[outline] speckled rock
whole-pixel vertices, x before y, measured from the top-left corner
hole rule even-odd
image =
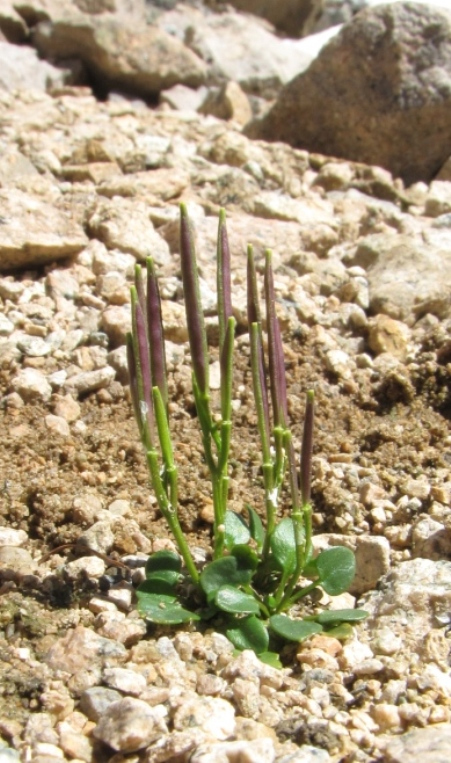
[[[143,749],[168,731],[165,720],[168,711],[161,705],[152,707],[142,700],[127,697],[109,705],[105,711],[100,717],[98,723],[93,732],[94,736],[110,746],[115,750],[128,753]]]

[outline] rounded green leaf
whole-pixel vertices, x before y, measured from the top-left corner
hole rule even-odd
[[[229,613],[240,614],[259,614],[259,609],[258,603],[253,596],[244,592],[239,589],[229,585],[225,585],[217,591],[215,598],[215,602],[219,609]]]
[[[336,610],[329,610],[321,613],[315,617],[315,621],[323,625],[333,625],[344,622],[352,623],[353,622],[357,622],[366,619],[369,613],[362,609],[340,609]]]
[[[329,629],[325,629],[324,633],[339,640],[344,640],[352,636],[353,630],[353,626],[349,623],[341,623]]]
[[[227,549],[232,549],[235,545],[242,544],[247,544],[250,538],[250,534],[248,526],[242,516],[232,511],[226,511],[224,524],[225,526],[225,545]]]
[[[178,573],[181,571],[181,560],[178,554],[172,551],[166,550],[162,550],[156,552],[149,557],[146,563],[146,576],[148,576],[154,572],[171,571]]]
[[[154,593],[149,593],[142,591],[138,588],[137,592],[138,602],[138,609],[141,615],[151,622],[162,624],[177,624],[200,619],[198,615],[183,608],[174,596]]]
[[[321,552],[315,560],[319,581],[324,591],[330,595],[338,595],[347,591],[355,576],[355,557],[353,552],[348,548],[341,546],[335,546]]]
[[[279,655],[275,652],[268,651],[257,654],[260,661],[273,667],[281,670],[283,666],[279,658]]]
[[[227,585],[236,586],[241,584],[244,585],[250,582],[253,572],[249,567],[241,563],[234,554],[227,557],[223,557],[208,564],[201,573],[200,580],[201,587],[208,596],[219,590],[222,586]]]
[[[144,581],[139,585],[138,591],[142,593],[147,593],[164,594],[170,596],[175,596],[175,587],[174,582],[166,579],[166,578],[155,573],[155,574]]]
[[[270,627],[276,634],[287,640],[299,642],[316,633],[320,633],[323,629],[321,625],[313,621],[301,620],[294,620],[285,615],[273,615],[270,619]]]
[[[273,556],[279,566],[286,574],[290,575],[295,571],[296,565],[296,549],[294,525],[292,519],[287,517],[281,520],[277,525],[271,537],[270,545]]]
[[[238,650],[252,649],[258,655],[267,651],[269,642],[269,635],[267,629],[263,624],[261,620],[254,615],[235,620],[233,626],[226,630],[226,636]]]

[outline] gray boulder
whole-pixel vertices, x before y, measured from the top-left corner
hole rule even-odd
[[[229,0],[229,4],[233,6],[238,10],[257,15],[268,20],[277,28],[289,36],[294,37],[308,34],[314,24],[319,18],[323,10],[324,0],[279,0],[275,2],[271,0]],[[214,2],[209,4],[218,4]]]
[[[429,181],[435,175],[451,153],[451,15],[448,11],[417,3],[396,3],[367,9],[356,15],[322,51],[308,69],[285,86],[274,105],[262,120],[249,125],[248,134],[254,137],[281,141],[316,152],[385,167],[409,184],[419,180]]]
[[[139,25],[124,23],[124,20],[111,14],[90,15],[79,13],[39,23],[33,35],[33,41],[40,54],[46,58],[57,60],[76,58],[83,61],[99,90],[124,89],[146,97],[151,96],[178,83],[193,87],[199,86],[204,81],[206,68],[204,63],[180,41],[154,26],[148,25],[143,22]]]

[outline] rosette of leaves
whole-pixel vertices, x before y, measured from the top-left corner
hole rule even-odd
[[[355,575],[355,557],[350,549],[338,546],[324,550],[315,556],[312,543],[311,475],[314,417],[314,391],[307,392],[302,443],[299,464],[294,449],[288,421],[286,382],[282,340],[277,315],[270,250],[265,251],[264,282],[266,338],[264,342],[257,275],[252,248],[247,248],[248,319],[253,390],[262,456],[263,512],[245,504],[242,515],[228,510],[229,460],[232,425],[232,386],[235,322],[232,305],[230,254],[224,210],[220,211],[217,246],[217,312],[219,328],[220,386],[219,411],[212,411],[209,382],[209,359],[206,330],[201,300],[193,230],[186,208],[182,203],[180,230],[181,267],[192,368],[192,384],[205,459],[210,477],[214,514],[211,560],[200,569],[196,565],[181,526],[178,513],[178,471],[173,451],[168,413],[168,391],[163,327],[158,282],[152,257],[147,260],[145,278],[138,264],[131,293],[132,330],[127,339],[128,361],[133,408],[146,455],[150,479],[160,509],[174,537],[179,553],[159,550],[148,558],[145,581],[138,587],[138,605],[142,616],[152,623],[171,625],[203,620],[224,632],[238,650],[251,649],[262,659],[279,666],[278,650],[285,641],[300,642],[314,633],[326,632],[344,639],[351,631],[351,625],[367,616],[363,610],[347,609],[313,612],[300,601],[319,589],[333,597],[347,590]],[[289,488],[290,506],[279,506],[285,480]]]

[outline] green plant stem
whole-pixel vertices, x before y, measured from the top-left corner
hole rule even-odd
[[[147,452],[147,460],[152,483],[160,510],[168,524],[170,529],[173,534],[189,574],[195,583],[199,583],[199,575],[184,535],[180,525],[176,509],[169,501],[168,496],[162,481],[160,474],[158,462],[158,455],[155,449]]]

